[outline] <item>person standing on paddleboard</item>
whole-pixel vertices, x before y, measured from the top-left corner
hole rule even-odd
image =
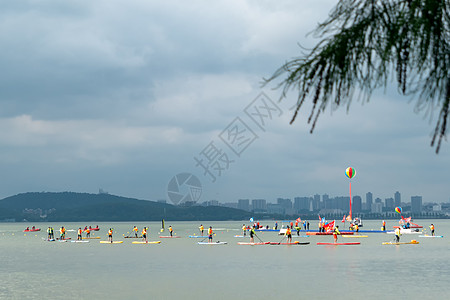
[[[86,234],[86,238],[90,238],[90,229],[88,228],[85,229]]]
[[[138,228],[135,226],[134,225],[133,232],[135,236],[135,238],[138,238]]]
[[[65,238],[65,231],[66,231],[63,225],[60,229],[60,240],[64,240]]]
[[[51,227],[48,227],[47,231],[48,235],[48,240],[51,240]]]
[[[246,236],[247,228],[245,224],[243,224],[242,228],[244,238]]]
[[[255,230],[253,227],[250,231],[250,242],[253,243],[254,243],[254,237],[256,233],[255,234]]]
[[[77,240],[82,240],[82,231],[81,227],[80,227],[77,232]]]
[[[435,228],[433,224],[432,224],[429,226],[431,231],[431,235],[434,236],[435,234]]]
[[[212,243],[212,241],[213,231],[211,225],[208,230],[208,242]]]
[[[287,236],[287,242],[290,243],[292,242],[292,238],[291,229],[289,225],[288,224],[285,235]]]
[[[396,243],[399,243],[400,241],[401,232],[401,228],[399,226],[397,229],[396,227],[395,233]]]
[[[168,228],[171,238],[173,235],[173,230],[171,226],[169,226],[169,230]]]
[[[201,234],[202,237],[204,234],[204,226],[201,224],[199,228],[199,230]]]
[[[143,227],[142,234],[142,241],[148,242],[147,237],[147,228],[145,227]]]
[[[337,243],[338,237],[337,239],[337,235],[340,235],[339,226],[336,226],[334,229],[333,233],[334,243]]]
[[[113,229],[111,227],[108,232],[108,241],[112,243],[113,241],[113,236],[112,238],[113,233]]]
[[[385,231],[386,231],[386,224],[385,220],[383,220],[382,225],[382,229],[380,230]]]

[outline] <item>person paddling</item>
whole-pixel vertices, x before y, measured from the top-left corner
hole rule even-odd
[[[173,230],[171,226],[169,226],[169,230],[168,228],[171,238],[173,235]]]
[[[199,230],[201,234],[202,237],[204,234],[204,226],[201,224],[199,228]]]
[[[208,242],[212,243],[212,241],[213,231],[211,225],[208,230]]]
[[[292,238],[291,229],[289,225],[288,224],[285,235],[287,236],[287,242],[290,243],[292,242]]]
[[[243,224],[242,228],[244,238],[246,236],[247,228],[245,224]]]
[[[90,238],[90,229],[88,228],[85,229],[86,234],[86,238]]]
[[[51,227],[48,227],[47,231],[48,235],[48,240],[51,240]]]
[[[255,227],[251,228],[250,233],[250,242],[253,243],[254,243],[254,237],[256,234],[254,228]]]
[[[333,234],[334,239],[334,243],[337,243],[338,237],[337,239],[337,235],[340,235],[341,234],[338,228],[340,227],[338,226],[337,225],[334,229]]]
[[[135,225],[133,229],[133,231],[136,239],[137,237],[138,239],[138,229]]]
[[[60,240],[64,240],[65,238],[65,233],[66,231],[64,227],[62,226],[60,229]]]

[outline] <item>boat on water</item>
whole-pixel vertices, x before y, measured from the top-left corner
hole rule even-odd
[[[40,228],[36,228],[32,227],[34,228],[29,229],[31,228],[26,228],[26,229],[22,231],[24,232],[36,232],[42,230]]]

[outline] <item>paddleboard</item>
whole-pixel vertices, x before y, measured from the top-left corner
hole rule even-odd
[[[124,238],[142,238],[142,236],[137,236],[139,237],[133,236],[124,236]]]
[[[369,236],[365,235],[342,235],[342,237],[347,238],[366,238]]]
[[[111,244],[116,244],[123,243],[123,241],[112,241],[114,242],[106,241],[100,241],[100,243]]]
[[[80,240],[74,240],[70,242],[74,243],[87,243],[90,241]]]
[[[56,240],[54,239],[44,239],[44,241],[53,242]]]
[[[193,235],[195,236],[191,235],[190,234],[189,238],[208,238],[208,236],[197,236]]]
[[[147,241],[149,242],[141,241],[133,241],[132,244],[159,244],[162,242],[160,241]]]
[[[199,245],[224,245],[228,243],[226,242],[222,242],[218,241],[216,242],[198,242]]]
[[[317,245],[360,245],[360,242],[356,242],[342,243],[332,243],[318,242]]]
[[[424,235],[419,235],[419,237],[428,238],[443,238],[443,236],[438,236]]]
[[[247,242],[239,242],[236,244],[241,245],[253,245],[251,246],[256,245],[267,245],[271,243],[269,242],[253,242],[255,243]]]
[[[243,238],[247,236],[240,235],[236,235],[233,237],[238,238]]]
[[[84,237],[82,238],[83,240],[88,239],[100,239],[100,237]]]
[[[180,236],[159,236],[159,238],[180,238]]]
[[[288,243],[286,242],[282,243],[274,242],[270,242],[270,245],[306,245],[311,243],[309,242],[304,242],[294,241],[296,242]]]
[[[381,244],[386,245],[396,245],[411,244],[419,244],[419,242],[415,240],[411,240],[410,242],[397,242],[399,243],[393,242],[384,242]]]

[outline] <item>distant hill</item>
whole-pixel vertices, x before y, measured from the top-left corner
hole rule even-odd
[[[241,220],[250,218],[250,213],[242,210],[223,207],[209,207],[197,206],[183,207],[146,200],[141,200],[106,194],[95,194],[68,192],[57,193],[45,192],[31,192],[16,195],[0,200],[0,220],[33,221],[64,221],[68,222],[87,221],[157,221],[163,219],[177,221],[190,221],[196,220],[200,221],[215,220]]]

